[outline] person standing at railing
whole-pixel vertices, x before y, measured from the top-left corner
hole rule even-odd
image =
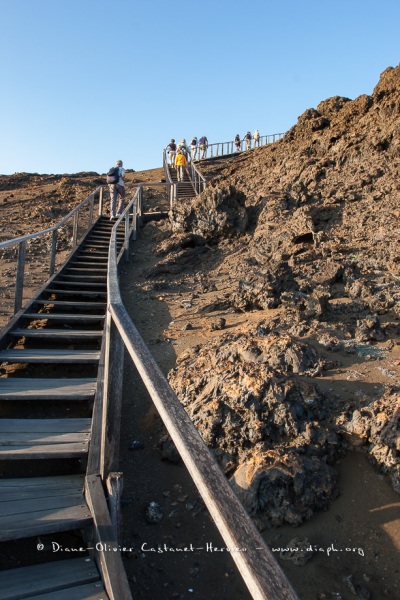
[[[116,167],[118,167],[118,173],[119,179],[114,183],[110,183],[109,186],[111,206],[111,215],[110,220],[117,218],[121,215],[123,210],[125,198],[125,182],[124,184],[125,171],[122,160],[118,160],[116,163]],[[118,209],[116,208],[118,199],[119,197]]]
[[[249,130],[243,139],[244,142],[245,140],[246,146],[246,150],[250,150],[251,148],[251,143],[252,137],[250,132]]]
[[[187,169],[188,163],[186,157],[183,153],[181,149],[178,149],[177,152],[175,160],[175,165],[177,169],[177,177],[178,181],[183,181],[184,179],[184,171],[186,167]]]
[[[191,158],[193,162],[196,158],[197,154],[197,138],[198,137],[194,136],[190,144],[191,152]]]
[[[260,142],[260,134],[258,130],[259,129],[256,129],[253,135],[254,143],[254,148],[259,146]]]
[[[200,139],[198,143],[199,151],[201,154],[200,158],[202,159],[206,158],[208,145],[208,141],[207,137],[203,135]]]
[[[234,141],[236,148],[236,150],[238,153],[241,149],[241,140],[239,134],[236,134]]]
[[[171,139],[170,143],[167,145],[166,150],[168,153],[169,158],[170,162],[170,166],[173,167],[175,163],[175,160],[177,147],[174,139]]]

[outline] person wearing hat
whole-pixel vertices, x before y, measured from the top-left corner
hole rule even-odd
[[[124,184],[125,171],[122,160],[117,160],[115,166],[119,168],[119,180],[115,183],[109,184],[110,197],[111,207],[111,215],[110,220],[117,218],[121,215],[123,210],[125,198],[125,182]],[[119,197],[118,208],[117,210],[117,201]]]
[[[194,136],[190,144],[191,152],[191,158],[193,162],[196,158],[197,152],[197,138],[198,137]]]
[[[177,147],[174,139],[171,139],[170,143],[167,145],[166,149],[168,153],[170,162],[170,167],[174,167],[176,154]]]
[[[178,149],[177,152],[175,160],[175,165],[177,169],[177,177],[178,181],[183,181],[184,179],[184,171],[186,167],[187,169],[188,163],[186,157],[181,149]]]
[[[190,158],[190,152],[188,147],[186,144],[186,140],[184,137],[179,143],[177,147],[177,151],[181,150],[182,154],[188,159]]]

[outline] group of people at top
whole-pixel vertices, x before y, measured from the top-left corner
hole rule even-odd
[[[236,134],[234,141],[236,147],[236,151],[240,151],[241,149],[241,145],[242,141],[244,141],[246,145],[246,150],[250,150],[251,148],[252,140],[254,140],[254,148],[258,147],[260,144],[260,134],[257,128],[253,134],[253,135],[248,131],[242,140],[239,135],[240,134]]]
[[[177,145],[173,138],[166,148],[168,154],[170,166],[177,168],[177,173],[178,181],[183,181],[184,173],[184,169],[187,167],[190,160],[202,159],[207,158],[208,140],[205,135],[198,140],[195,135],[188,146],[186,140],[182,139]],[[246,150],[250,150],[252,146],[252,141],[254,141],[254,148],[259,147],[261,137],[257,128],[252,135],[249,130],[242,139],[238,133],[235,137],[234,142],[237,151],[241,151],[242,142],[246,143]]]
[[[184,169],[187,167],[190,160],[194,161],[197,157],[202,159],[207,157],[208,140],[206,136],[202,136],[199,141],[195,135],[189,145],[187,145],[186,140],[182,139],[177,145],[174,139],[172,139],[166,148],[168,154],[171,168],[176,166],[178,181],[183,181]]]

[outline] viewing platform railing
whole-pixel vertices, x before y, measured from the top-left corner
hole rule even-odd
[[[209,144],[204,158],[210,158],[221,157],[225,155],[229,155],[247,150],[252,149],[276,142],[284,137],[285,133],[277,133],[261,136],[260,137],[257,144],[252,137],[248,148],[245,139],[240,140],[240,145],[237,149],[235,142],[233,141],[224,142]],[[201,153],[198,149],[196,160],[202,160]]]

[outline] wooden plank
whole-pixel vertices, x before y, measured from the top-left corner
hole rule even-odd
[[[67,274],[76,274],[95,273],[103,275],[107,272],[107,265],[102,266],[96,265],[95,269],[93,265],[87,265],[76,263],[76,266],[69,266]]]
[[[87,476],[85,483],[85,494],[88,505],[93,515],[94,525],[95,543],[101,542],[107,548],[113,547],[118,548],[118,543],[114,536],[113,527],[108,510],[100,476]],[[132,600],[131,594],[126,574],[121,557],[119,552],[99,552],[96,556],[104,585],[109,596],[110,600]]]
[[[51,339],[64,338],[79,339],[98,338],[102,337],[102,331],[88,330],[78,330],[56,329],[31,329],[21,328],[11,331],[10,334],[14,337],[26,337],[47,338]]]
[[[40,299],[35,302],[35,304],[58,306],[84,307],[88,308],[88,307],[92,308],[105,309],[107,305],[105,302],[91,301],[64,301],[44,299]]]
[[[96,383],[96,379],[53,379],[9,378],[0,378],[0,400],[73,400],[80,401],[93,399]]]
[[[54,294],[58,296],[72,296],[93,297],[106,297],[108,293],[104,290],[72,290],[60,289],[55,285],[48,288],[43,292],[50,294]]]
[[[57,590],[56,597],[52,591],[51,593],[32,596],[27,597],[26,600],[110,600],[101,582],[94,582],[96,583],[87,584],[83,586],[73,587],[63,590]]]
[[[68,321],[72,320],[77,321],[99,321],[104,320],[104,315],[94,315],[75,313],[77,314],[69,313],[71,314],[61,313],[24,313],[23,317],[27,318],[40,320],[41,319],[57,320]]]
[[[106,346],[105,344],[105,356],[103,413],[101,455],[100,472],[104,481],[110,472],[118,470],[119,460],[119,444],[121,425],[122,401],[123,370],[124,368],[124,346],[122,338],[110,314],[108,312],[105,331]]]
[[[10,490],[29,489],[32,495],[36,490],[47,489],[66,489],[71,490],[78,489],[82,490],[85,482],[84,475],[74,475],[63,475],[47,477],[17,478],[0,479],[0,501],[1,499],[1,494],[5,491]]]
[[[87,418],[65,418],[63,419],[0,419],[0,440],[4,434],[13,435],[17,433],[34,433],[39,431],[44,434],[64,434],[69,433],[78,434],[86,434],[90,432],[91,423],[91,419]]]
[[[49,419],[0,419],[0,457],[4,460],[52,458],[69,458],[85,456],[88,452],[90,437],[90,419],[59,419],[55,420]],[[63,426],[63,422],[74,421],[74,423]],[[77,430],[74,430],[74,424]]]
[[[77,351],[62,349],[14,349],[8,350],[0,351],[0,362],[27,363],[85,363],[96,363],[99,359],[99,352],[94,352],[90,350],[75,350]]]
[[[107,269],[108,260],[104,259],[95,259],[89,260],[89,257],[82,257],[82,259],[80,260],[73,261],[70,263],[72,268],[85,268],[96,267],[96,269]]]
[[[15,499],[19,500],[37,498],[35,499],[55,497],[60,495],[60,493],[67,492],[75,494],[82,494],[83,484],[83,476],[79,475],[74,475],[68,476],[64,475],[56,476],[50,477],[40,477],[7,479],[1,480],[0,490],[1,494],[0,502],[8,502]]]
[[[13,540],[59,532],[88,527],[92,521],[87,506],[82,505],[76,506],[22,514],[8,517],[0,518],[0,541],[6,541]]]
[[[97,383],[92,418],[92,423],[91,440],[87,462],[87,475],[96,475],[100,473],[101,448],[102,430],[101,432],[102,422],[104,392],[104,371],[106,336],[103,336],[97,375]]]
[[[100,578],[96,565],[93,559],[88,557],[75,558],[13,569],[0,572],[0,587],[2,600],[21,600],[44,593],[52,593],[52,599],[60,598],[53,593],[76,586],[92,583],[99,582]]]
[[[53,281],[52,284],[51,289],[57,288],[59,286],[71,287],[75,286],[84,287],[90,287],[91,289],[96,288],[102,289],[107,287],[107,283],[96,282],[96,284],[91,283],[87,282],[78,282],[57,279],[57,280]]]
[[[106,272],[99,275],[77,274],[71,274],[69,272],[59,276],[62,281],[79,281],[77,282],[85,281],[94,282],[92,283],[102,282],[106,280]]]
[[[77,496],[74,500],[68,501],[68,496],[64,501],[58,496],[49,499],[41,498],[40,503],[27,499],[25,508],[16,500],[13,502],[20,505],[20,512],[2,515],[3,507],[4,503],[0,503],[0,541],[4,541],[23,538],[69,530],[78,529],[89,526],[92,521],[90,512],[82,496]],[[51,504],[46,509],[36,510],[39,505]],[[54,500],[53,505],[45,500]]]
[[[60,489],[58,496],[42,497],[39,504],[36,498],[27,498],[20,500],[14,499],[13,501],[0,499],[0,522],[5,523],[11,521],[7,518],[12,516],[15,521],[21,517],[25,518],[25,515],[33,514],[39,514],[43,512],[56,511],[60,509],[70,508],[78,506],[82,508],[85,505],[82,493],[71,495]]]
[[[89,441],[77,443],[71,442],[56,443],[52,444],[48,443],[42,444],[30,442],[18,445],[0,445],[0,458],[3,460],[23,460],[46,459],[69,458],[81,458],[88,454]]]

